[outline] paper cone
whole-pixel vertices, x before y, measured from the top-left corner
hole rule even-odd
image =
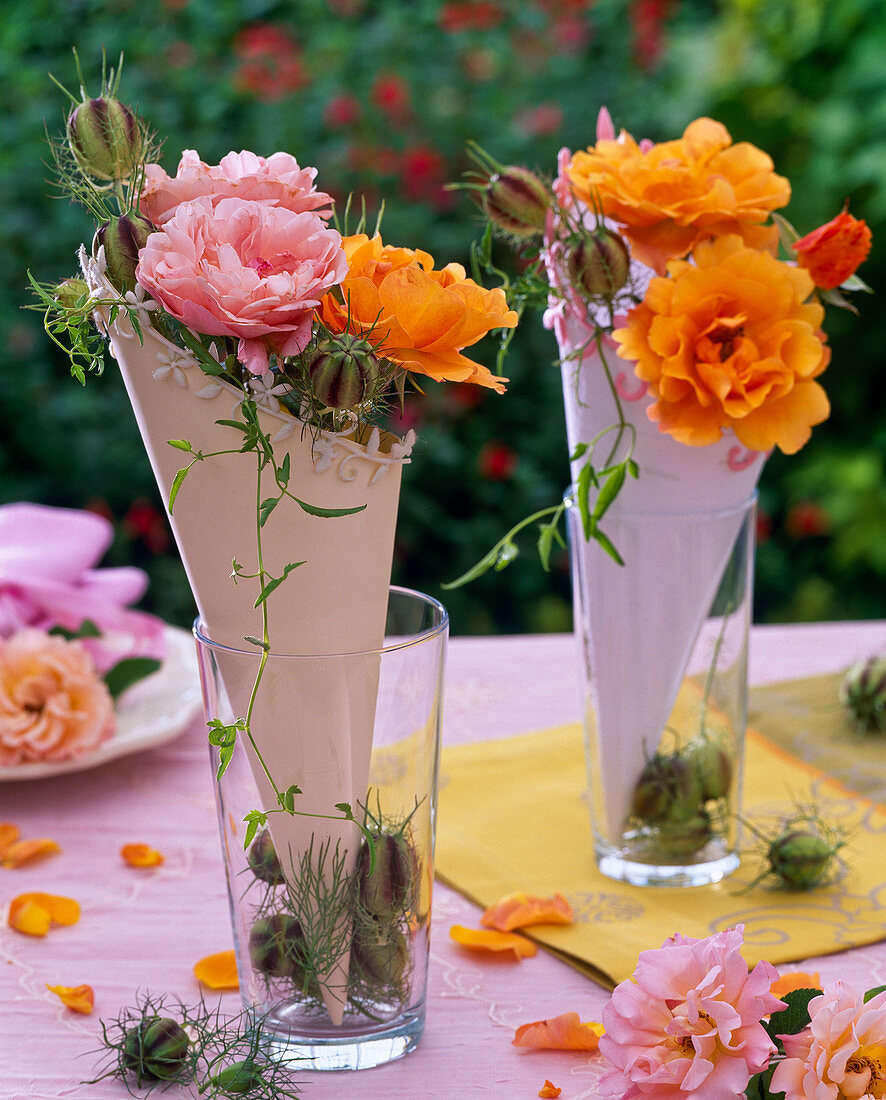
[[[270,650],[277,654],[340,654],[379,649],[383,640],[402,464],[407,460],[412,441],[384,437],[374,430],[366,446],[345,435],[322,433],[314,438],[270,396],[259,400],[260,425],[272,437],[278,463],[289,453],[291,465],[290,493],[316,507],[365,509],[348,517],[324,518],[307,515],[293,500],[283,499],[262,528],[263,565],[271,577],[279,577],[289,563],[302,562],[268,598]],[[242,650],[247,637],[262,638],[261,611],[255,608],[259,582],[232,579],[232,561],[238,561],[244,574],[257,573],[256,518],[257,502],[277,493],[273,478],[266,476],[261,491],[257,487],[257,458],[240,452],[242,432],[215,421],[236,418],[241,396],[232,386],[204,375],[193,357],[164,338],[144,320],[141,341],[124,311],[107,327],[112,352],[118,363],[161,494],[167,502],[177,473],[192,458],[167,442],[182,438],[204,454],[234,450],[196,463],[180,487],[170,522],[202,621],[212,642]],[[253,735],[279,790],[295,783],[302,789],[298,809],[335,815],[335,803],[348,802],[357,814],[366,797],[375,705],[372,668],[368,666],[361,691],[345,696],[333,671],[306,673],[277,666],[265,670],[252,721]],[[346,848],[352,865],[356,859],[360,832],[351,824],[273,813],[268,823],[277,852],[299,854],[326,837]],[[277,802],[260,765],[249,751],[264,810]],[[226,665],[228,699],[237,706],[249,697],[233,668]],[[107,298],[115,295],[87,258],[85,275]],[[331,1020],[341,1022],[344,992],[326,999]],[[330,978],[329,989],[345,989],[341,974]],[[347,957],[338,969],[347,974]],[[275,683],[281,676],[295,683]]]

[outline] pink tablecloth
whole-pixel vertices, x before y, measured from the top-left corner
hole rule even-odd
[[[230,932],[203,724],[197,719],[180,739],[73,776],[0,785],[0,819],[15,822],[25,836],[54,836],[64,852],[18,870],[0,869],[0,908],[18,893],[36,890],[78,898],[83,914],[76,926],[53,929],[45,940],[21,936],[0,923],[0,1100],[117,1100],[125,1094],[120,1084],[81,1085],[93,1068],[99,1017],[112,1018],[141,991],[174,993],[190,1004],[199,996],[191,966],[201,956],[231,946]],[[546,1077],[562,1088],[561,1100],[595,1097],[600,1059],[579,1054],[527,1052],[510,1046],[513,1030],[518,1024],[575,1009],[585,1019],[597,1019],[608,994],[546,952],[520,963],[468,955],[448,938],[450,924],[476,922],[477,909],[438,883],[435,898],[426,1032],[418,1050],[399,1062],[359,1073],[300,1074],[305,1100],[450,1100],[454,1097],[535,1098]],[[516,734],[578,720],[579,705],[574,644],[570,636],[453,639],[448,661],[444,744]],[[750,678],[756,683],[840,670],[856,658],[886,652],[886,622],[754,628]],[[808,963],[825,978],[839,975],[864,987],[886,983],[886,942]],[[88,982],[96,991],[96,1010],[93,1016],[76,1016],[61,1007],[45,983],[74,986]],[[150,871],[128,868],[118,851],[127,842],[146,842],[166,854],[164,866]],[[221,1005],[233,1015],[239,1009],[237,993],[225,993]],[[162,1095],[174,1100],[185,1094],[172,1089]]]

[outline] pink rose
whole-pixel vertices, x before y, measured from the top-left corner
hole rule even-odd
[[[762,1025],[761,1018],[785,1006],[768,991],[778,974],[771,964],[760,961],[750,973],[740,951],[743,940],[743,925],[700,940],[674,936],[659,949],[641,952],[633,978],[618,985],[602,1014],[606,1034],[600,1039],[599,1050],[615,1068],[601,1079],[601,1095],[627,1100],[648,1096],[660,1100],[735,1100],[744,1092],[751,1077],[765,1068],[775,1048]]]
[[[107,687],[97,674],[91,658],[81,643],[27,628],[0,643],[0,767],[35,761],[62,761],[84,755],[112,736],[114,729],[114,709]]]
[[[95,568],[113,540],[113,525],[95,513],[21,502],[0,506],[0,638],[9,636],[28,626],[44,630],[58,626],[75,633],[87,619],[96,625],[104,637],[83,642],[102,673],[123,657],[137,655],[162,658],[165,652],[162,621],[126,607],[141,598],[147,586],[147,575],[134,567]]]
[[[205,197],[180,205],[161,231],[151,235],[140,253],[135,279],[173,316],[200,334],[239,337],[238,357],[254,375],[267,371],[269,349],[283,356],[300,353],[310,338],[314,311],[325,293],[344,278],[348,268],[340,236],[313,213],[300,213],[234,197],[214,201]]]
[[[886,993],[880,992],[865,1004],[858,992],[838,981],[824,986],[823,993],[809,1001],[810,1025],[798,1035],[781,1036],[787,1057],[777,1065],[771,1084],[771,1092],[785,1092],[787,1100],[877,1100],[886,1094]]]
[[[185,150],[182,155],[175,178],[170,178],[158,164],[147,165],[145,182],[140,199],[140,212],[158,227],[166,223],[180,204],[206,195],[214,201],[229,197],[259,202],[287,209],[295,213],[316,211],[318,216],[325,219],[331,216],[331,210],[319,208],[330,207],[332,197],[315,189],[314,180],[318,171],[314,168],[301,168],[295,158],[286,153],[279,152],[266,159],[247,151],[229,153],[214,167],[202,162],[194,150]]]

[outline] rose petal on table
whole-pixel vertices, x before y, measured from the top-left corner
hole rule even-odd
[[[539,1090],[538,1095],[543,1100],[553,1100],[561,1095],[562,1089],[559,1087],[553,1085],[550,1081],[546,1079],[541,1089]]]
[[[450,937],[461,945],[472,950],[495,952],[512,951],[517,960],[536,955],[537,951],[536,945],[526,938],[514,933],[501,932],[496,930],[470,929],[460,925],[453,925],[450,929]]]
[[[0,859],[3,856],[7,848],[19,839],[20,835],[20,830],[15,824],[8,822],[0,822]]]
[[[64,1005],[72,1011],[83,1014],[91,1014],[94,1007],[94,992],[91,986],[84,984],[76,987],[52,986],[47,984],[45,988],[57,995]]]
[[[787,993],[800,989],[821,989],[821,980],[818,972],[812,973],[790,971],[781,975],[773,982],[770,988],[770,993],[781,1000]]]
[[[79,905],[74,899],[38,892],[29,892],[13,898],[10,904],[8,919],[8,925],[16,931],[35,936],[45,936],[52,924],[71,925],[79,921],[80,911]]]
[[[194,967],[194,973],[199,981],[211,989],[220,990],[235,990],[239,988],[239,982],[236,965],[236,958],[233,950],[227,950],[203,957]]]
[[[10,868],[15,868],[40,857],[61,851],[60,846],[53,840],[49,838],[32,838],[34,839],[16,840],[0,848],[0,865]]]
[[[480,919],[480,923],[487,927],[503,932],[509,932],[522,927],[539,924],[555,924],[564,925],[572,923],[574,915],[571,905],[562,894],[557,893],[549,897],[542,897],[519,892],[504,896],[487,909]]]
[[[535,1049],[583,1050],[588,1051],[597,1050],[599,1039],[605,1032],[602,1024],[591,1022],[582,1023],[577,1012],[565,1012],[555,1017],[522,1025],[516,1029],[512,1045]]]
[[[131,867],[152,867],[160,865],[164,862],[163,854],[144,843],[131,843],[123,846],[120,851],[121,856]]]

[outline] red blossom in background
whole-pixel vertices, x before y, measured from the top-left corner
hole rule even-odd
[[[235,74],[235,82],[240,88],[253,94],[260,100],[268,102],[281,100],[290,93],[306,85],[307,77],[301,61],[301,53],[297,42],[282,28],[269,24],[256,24],[242,30],[234,39],[233,50],[240,63]]]
[[[587,45],[591,37],[591,28],[587,21],[574,14],[567,13],[558,17],[554,23],[552,31],[561,54],[572,55],[580,53]]]
[[[445,190],[445,185],[451,177],[451,173],[444,158],[437,150],[425,145],[416,145],[407,149],[402,156],[400,167],[400,175],[402,190],[405,197],[411,201],[428,201],[441,210],[451,208],[454,198],[453,192]]]
[[[635,0],[631,8],[630,15],[634,38],[634,55],[636,63],[640,68],[649,69],[658,61],[664,49],[664,24],[673,5],[673,0]]]
[[[501,482],[509,480],[513,477],[518,461],[518,456],[516,450],[497,440],[491,440],[482,447],[477,460],[477,465],[479,473],[488,480]]]
[[[129,537],[141,540],[150,552],[157,555],[167,553],[171,544],[169,528],[165,516],[146,500],[139,498],[132,503],[122,521],[122,528]]]
[[[489,0],[462,0],[462,2],[444,3],[438,15],[438,26],[447,33],[457,33],[467,30],[484,30],[493,29],[502,21],[503,13],[500,5]]]
[[[514,117],[514,124],[526,134],[532,136],[548,136],[554,134],[561,128],[563,121],[563,111],[557,104],[549,102],[518,112]]]
[[[411,106],[411,98],[409,88],[403,79],[395,73],[382,73],[374,81],[371,90],[371,98],[374,105],[392,120],[402,121],[408,116]]]
[[[831,526],[831,520],[829,515],[823,507],[812,501],[799,501],[789,508],[785,521],[785,528],[788,534],[795,539],[799,539],[827,534]]]
[[[362,114],[362,107],[359,101],[353,96],[347,93],[343,93],[332,97],[328,102],[324,110],[323,119],[325,125],[333,129],[348,128],[359,120]]]

